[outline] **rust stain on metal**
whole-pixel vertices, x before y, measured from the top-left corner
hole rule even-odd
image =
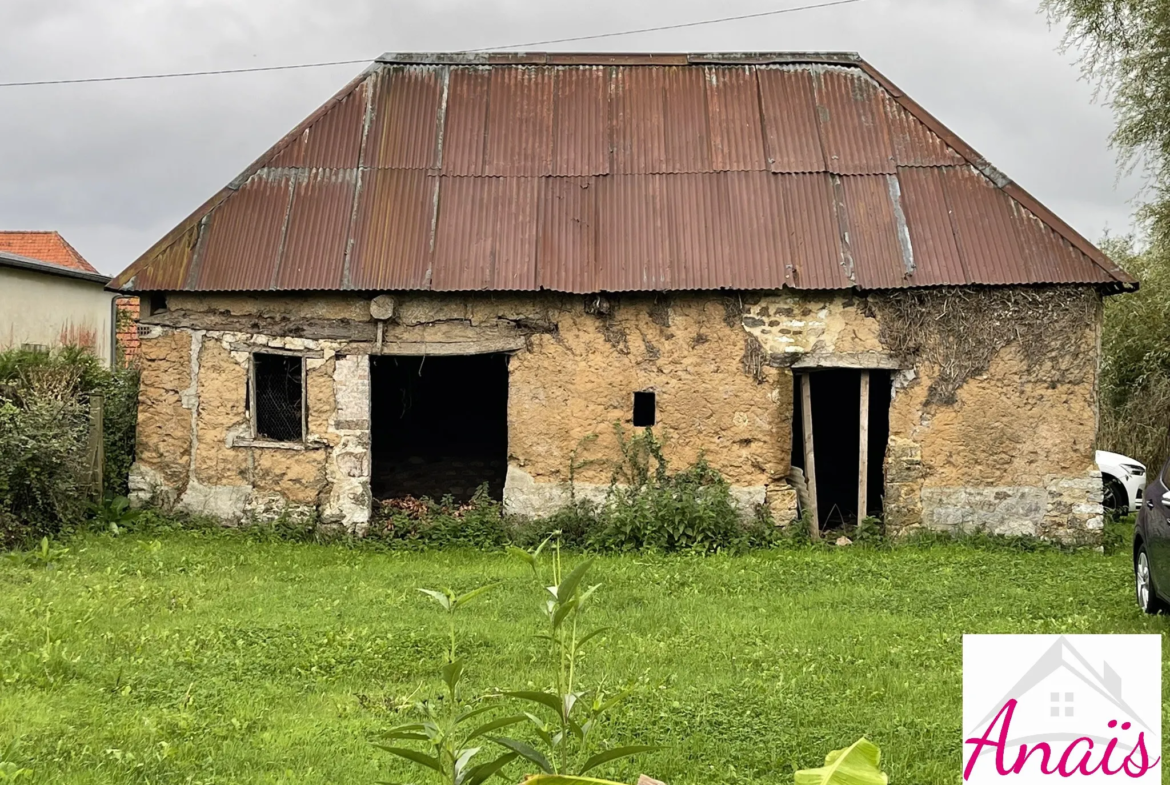
[[[814,81],[821,138],[829,170],[836,174],[865,174],[894,173],[894,156],[885,115],[882,98],[876,85],[855,69],[828,68],[814,71]]]
[[[549,290],[576,293],[586,293],[597,289],[597,188],[595,179],[586,177],[552,177],[542,179],[542,191],[538,204],[540,214],[537,251],[537,287]]]
[[[551,290],[569,292],[746,289],[868,289],[967,284],[1081,283],[1125,288],[1134,282],[1087,241],[1004,176],[857,55],[760,53],[715,55],[462,54],[386,56],[347,86],[114,280],[110,286],[146,290]]]
[[[915,251],[915,269],[911,283],[918,279],[938,282],[943,285],[958,285],[967,281],[968,277],[963,267],[955,237],[950,210],[943,187],[944,171],[933,168],[911,168],[900,170],[899,179],[911,243]]]
[[[351,269],[351,286],[355,289],[379,289],[382,281],[395,281],[395,289],[413,290],[426,288],[430,257],[430,238],[433,198],[439,178],[420,170],[381,169],[367,173],[368,180],[359,198],[358,215],[355,225]]]
[[[764,68],[757,71],[761,113],[764,120],[770,170],[777,173],[798,173],[827,171],[821,140],[811,72],[805,69]]]
[[[554,118],[551,171],[552,175],[601,175],[610,173],[610,134],[608,116],[608,71],[600,67],[562,68],[555,71],[556,85],[554,91]]]
[[[206,231],[208,235],[196,290],[223,291],[263,290],[268,288],[276,266],[291,194],[289,172],[278,170],[271,174],[258,174],[252,177],[214,213]]]
[[[389,69],[380,76],[376,89],[371,137],[376,140],[369,164],[372,168],[418,169],[436,168],[438,164],[443,84],[443,74],[432,69],[410,66]]]
[[[356,173],[351,170],[317,169],[306,173],[295,185],[292,206],[288,216],[288,226],[278,273],[273,289],[337,289],[341,280],[348,229],[352,212]]]

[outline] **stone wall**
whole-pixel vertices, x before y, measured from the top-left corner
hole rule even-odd
[[[578,493],[601,495],[609,482],[620,427],[630,434],[633,392],[656,391],[658,426],[668,460],[680,468],[702,457],[727,478],[745,511],[766,500],[781,521],[795,515],[795,498],[786,481],[790,463],[794,374],[813,367],[889,368],[895,377],[890,394],[890,434],[885,460],[885,517],[889,530],[982,528],[997,532],[1063,537],[1100,528],[1100,480],[1093,464],[1099,298],[1082,290],[1052,289],[1044,297],[1092,296],[1098,307],[1069,329],[1075,345],[1090,359],[1080,376],[1046,367],[1008,341],[983,372],[964,381],[951,404],[927,400],[931,382],[939,376],[938,358],[895,353],[883,328],[882,294],[782,293],[767,295],[580,296],[396,295],[389,306],[393,315],[380,324],[371,319],[369,298],[355,295],[267,296],[171,294],[166,311],[144,318],[139,458],[132,477],[134,497],[236,521],[249,517],[316,514],[324,522],[362,531],[370,517],[370,354],[513,353],[509,368],[507,509],[518,514],[543,515],[564,503],[571,457],[588,465],[576,474]],[[306,356],[308,438],[304,444],[274,446],[253,441],[245,402],[250,351],[294,352]]]

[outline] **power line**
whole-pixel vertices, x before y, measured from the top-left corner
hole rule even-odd
[[[485,48],[466,50],[472,52],[486,52],[525,47],[590,40],[702,26],[720,23],[767,17],[796,12],[859,3],[865,0],[831,0],[833,1],[730,17],[652,27],[625,31],[521,43],[498,47]]]
[[[831,1],[750,14],[630,30],[545,40],[466,50],[470,52],[488,52],[527,47],[600,39],[687,28],[773,16],[809,10],[860,3],[865,0],[829,0]],[[151,74],[14,82],[0,83],[0,88],[131,81],[294,70],[345,65],[366,64],[373,62],[376,58],[366,59],[309,63],[274,66]]]
[[[365,64],[372,62],[373,58],[368,59],[311,63],[276,66],[213,70],[170,73],[67,79],[0,83],[0,87],[14,87],[128,81],[233,74],[313,68],[342,65]]]

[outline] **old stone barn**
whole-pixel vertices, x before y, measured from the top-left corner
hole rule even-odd
[[[745,512],[766,501],[781,522],[797,514],[790,469],[800,467],[814,480],[817,517],[825,528],[880,514],[890,531],[965,527],[1062,537],[1101,526],[1100,479],[1093,463],[1102,297],[1136,287],[1127,274],[856,55],[387,55],[365,71],[119,275],[112,286],[143,295],[139,445],[131,483],[136,499],[237,520],[295,511],[362,532],[375,499],[403,494],[466,497],[482,482],[516,515],[547,514],[566,501],[570,462],[617,458],[616,423],[629,435],[651,425],[679,469],[702,456],[729,481]],[[596,495],[610,483],[611,470],[594,461],[576,473],[577,492]]]

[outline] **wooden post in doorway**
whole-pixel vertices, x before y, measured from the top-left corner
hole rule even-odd
[[[868,507],[868,449],[870,398],[870,372],[862,369],[860,379],[860,409],[859,432],[859,474],[858,497],[858,516],[857,520],[859,527],[862,520],[867,517]]]
[[[801,381],[802,423],[803,427],[805,472],[810,504],[810,536],[815,542],[820,540],[820,532],[817,499],[816,477],[811,396],[811,377],[807,373],[800,376]]]

